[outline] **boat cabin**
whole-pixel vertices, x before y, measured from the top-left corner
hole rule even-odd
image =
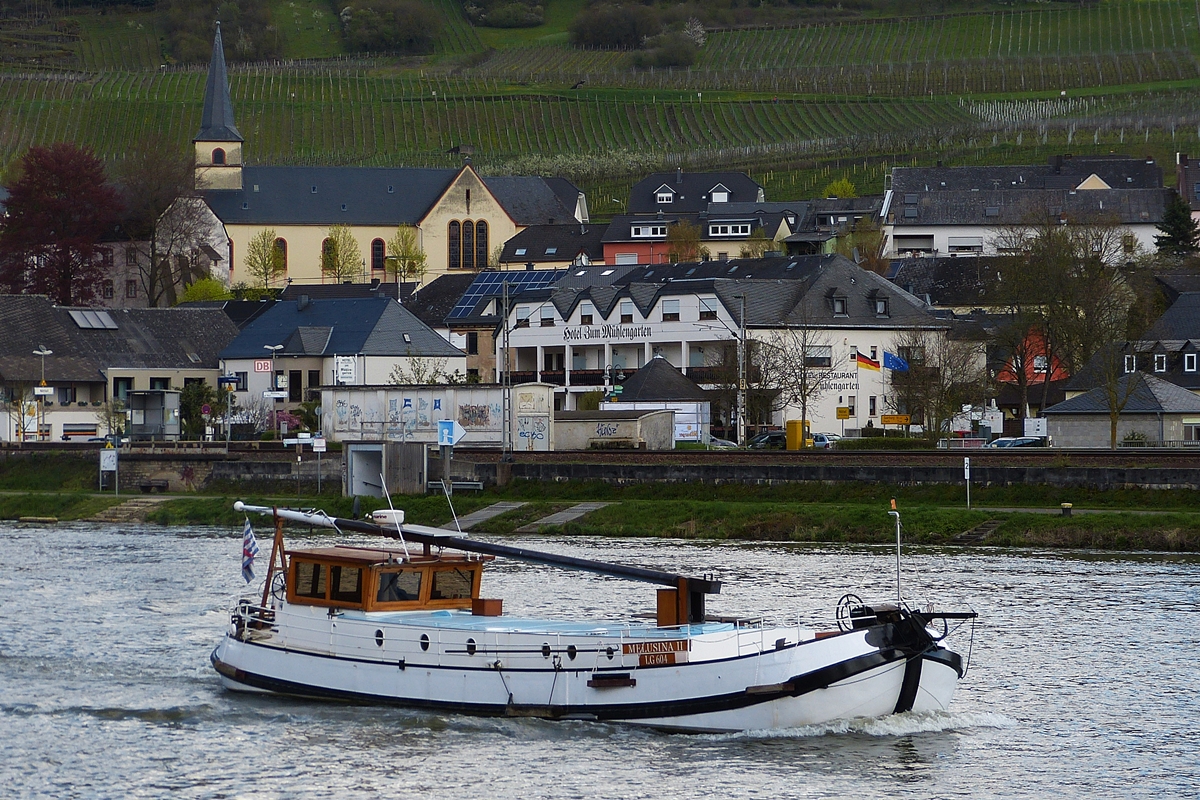
[[[450,609],[469,609],[476,615],[495,616],[500,614],[501,601],[480,599],[481,576],[485,562],[493,560],[492,556],[457,554],[405,553],[401,551],[356,547],[335,547],[289,551],[286,597],[290,604],[357,609],[368,611],[396,611]]]

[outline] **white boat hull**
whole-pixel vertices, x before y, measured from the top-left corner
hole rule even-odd
[[[328,614],[326,609],[281,604],[269,628],[234,624],[211,657],[224,685],[231,689],[370,703],[386,703],[465,714],[599,720],[689,731],[731,731],[796,727],[855,717],[874,717],[907,710],[927,711],[947,708],[962,670],[960,657],[902,626],[881,625],[819,637],[802,629],[705,623],[676,629],[559,623],[473,617],[468,613],[410,614]]]

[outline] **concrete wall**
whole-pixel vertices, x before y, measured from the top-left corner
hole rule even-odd
[[[557,450],[569,450],[619,448],[658,450],[670,450],[674,448],[674,410],[640,411],[632,408],[627,411],[557,412],[554,423],[554,439]]]
[[[1070,415],[1059,415],[1049,414],[1047,418],[1048,432],[1055,447],[1070,448],[1107,448],[1111,447],[1110,420],[1108,414]],[[1178,440],[1184,438],[1181,415],[1165,415],[1161,418],[1153,415],[1121,415],[1118,421],[1117,432],[1118,444],[1131,434],[1135,434],[1150,442]]]

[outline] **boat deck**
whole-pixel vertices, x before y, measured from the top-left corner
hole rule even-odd
[[[653,624],[636,622],[530,619],[506,616],[500,617],[477,616],[465,611],[438,610],[406,612],[344,612],[343,618],[349,620],[359,619],[414,627],[498,633],[600,636],[634,635],[640,638],[677,639],[681,636],[692,636],[735,631],[736,625],[730,622],[709,622],[684,626],[660,628]]]

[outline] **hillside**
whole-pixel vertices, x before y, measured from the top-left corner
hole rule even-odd
[[[737,166],[767,184],[771,199],[807,196],[844,173],[865,191],[878,191],[891,163],[1039,161],[1055,151],[1151,153],[1168,166],[1176,150],[1200,152],[1200,0],[1114,0],[1087,5],[1033,5],[914,17],[877,16],[895,7],[887,2],[819,24],[708,30],[689,68],[635,68],[636,52],[575,49],[566,32],[583,0],[554,0],[545,7],[545,24],[530,28],[483,28],[470,25],[455,0],[423,0],[441,22],[430,55],[347,55],[330,1],[271,0],[283,60],[238,63],[230,53],[233,99],[251,163],[456,164],[447,149],[472,143],[480,171],[551,171],[569,175],[590,191],[594,213],[617,212],[629,177],[663,167]],[[51,10],[39,17],[0,19],[0,127],[0,159],[7,164],[33,143],[73,138],[114,159],[143,131],[158,128],[186,143],[197,127],[203,87],[203,68],[170,64],[161,16],[149,11],[66,15]]]

